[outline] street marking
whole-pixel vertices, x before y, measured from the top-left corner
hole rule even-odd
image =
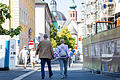
[[[38,69],[40,68],[36,69],[33,71],[31,71],[22,75],[21,75],[18,77],[12,80],[21,80],[22,79],[35,72],[38,70],[40,70]]]
[[[20,80],[31,74],[35,72],[36,71],[31,71],[29,72],[24,74],[12,80]]]

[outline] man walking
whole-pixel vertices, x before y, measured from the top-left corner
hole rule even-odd
[[[25,45],[24,47],[20,52],[20,56],[22,53],[22,60],[24,64],[24,69],[26,69],[27,63],[27,59],[29,52],[26,47]]]
[[[45,66],[46,61],[47,62],[49,73],[49,77],[50,79],[52,75],[53,75],[51,67],[51,61],[53,53],[53,48],[51,43],[48,39],[47,41],[48,35],[46,34],[44,34],[43,38],[44,36],[44,40],[43,40],[39,43],[36,51],[36,55],[40,54],[39,55],[40,60],[41,58],[41,75],[43,80],[45,76],[45,73],[44,68]]]
[[[61,78],[67,77],[67,64],[69,56],[69,54],[68,45],[65,45],[64,43],[64,39],[61,39],[60,42],[62,44],[58,46],[57,49],[56,53],[58,57],[58,59],[60,63],[60,72]],[[64,72],[63,70],[64,68]]]

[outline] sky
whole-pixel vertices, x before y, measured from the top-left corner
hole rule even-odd
[[[57,10],[63,13],[68,20],[68,11],[70,10],[69,6],[71,5],[72,1],[73,0],[56,0],[57,4]],[[81,9],[82,5],[81,4],[82,0],[74,0],[76,5],[77,5],[77,9],[76,7],[77,12],[78,16],[77,14],[78,18],[77,16],[78,22],[80,20],[81,16]],[[50,6],[50,1],[52,0],[45,0],[45,2],[47,2]]]

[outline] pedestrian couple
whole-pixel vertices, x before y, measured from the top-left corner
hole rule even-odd
[[[30,60],[32,67],[33,70],[35,66],[35,51],[33,46],[31,49],[29,54],[29,51],[28,51],[26,46],[24,46],[24,47],[20,52],[21,55],[22,53],[22,60],[24,64],[24,69],[26,69],[28,59],[30,56]]]
[[[53,75],[53,73],[51,67],[51,60],[54,54],[53,52],[53,48],[51,43],[48,39],[47,40],[48,36],[47,34],[44,34],[44,40],[43,40],[39,43],[36,51],[36,55],[39,55],[39,57],[41,60],[41,76],[43,80],[45,77],[45,70],[44,72],[45,63],[47,62],[49,73],[49,77],[50,79]],[[67,66],[68,56],[69,58],[68,53],[68,46],[64,44],[64,39],[62,39],[60,40],[61,44],[62,45],[58,46],[56,53],[56,57],[57,56],[60,63],[60,72],[61,78],[67,77]],[[64,72],[63,70],[64,67]]]

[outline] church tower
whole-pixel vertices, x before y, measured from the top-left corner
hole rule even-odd
[[[72,3],[69,8],[70,8],[69,13],[68,11],[69,19],[75,20],[73,21],[77,21],[77,14],[76,7],[77,7],[74,1],[75,0],[72,0]]]
[[[51,0],[50,4],[50,8],[51,12],[55,12],[57,9],[57,4],[55,0]]]
[[[55,0],[51,0],[50,4],[50,8],[53,18],[54,21],[57,21],[57,17],[56,13],[57,9],[57,4]]]

